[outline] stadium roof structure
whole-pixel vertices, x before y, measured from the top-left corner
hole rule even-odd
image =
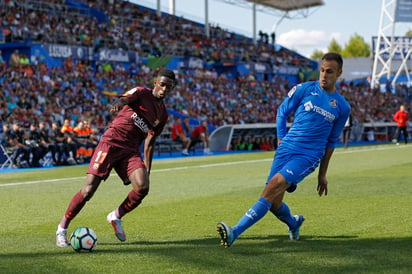
[[[273,27],[273,31],[276,32],[277,27],[283,19],[287,18],[290,19],[305,18],[309,16],[309,10],[313,10],[311,8],[319,7],[324,5],[324,0],[219,0],[223,2],[241,7],[252,10],[253,18],[252,26],[253,32],[253,39],[256,43],[256,13],[257,11],[269,14],[276,15],[275,17],[280,17],[280,19],[275,23]],[[206,26],[209,21],[206,20]],[[205,0],[206,4],[209,0]],[[205,31],[208,33],[208,30]]]
[[[274,33],[277,27],[283,19],[287,18],[290,19],[305,18],[309,16],[309,9],[317,7],[324,5],[324,0],[219,0],[221,1],[230,4],[246,8],[252,10],[253,16],[253,38],[256,42],[256,13],[257,11],[269,14],[276,15],[281,18],[274,24]],[[205,0],[206,4],[209,0]]]
[[[277,27],[284,18],[306,18],[309,14],[308,10],[312,8],[324,5],[324,0],[217,0],[222,2],[242,7],[251,10],[253,15],[252,27],[253,31],[253,39],[256,43],[256,13],[257,11],[274,15],[281,13],[280,18],[276,24],[274,24],[274,33]],[[205,21],[205,31],[207,36],[209,36],[209,0],[204,0],[205,9],[205,13],[204,17]],[[175,2],[179,0],[170,0],[169,14],[175,15]],[[157,13],[160,14],[160,0],[157,0]]]
[[[323,5],[324,4],[323,0],[245,0],[245,1],[268,7],[286,12],[309,8]]]

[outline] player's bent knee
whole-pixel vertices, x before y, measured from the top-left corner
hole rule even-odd
[[[134,208],[138,206],[142,201],[148,193],[148,189],[146,190],[138,191],[133,189],[129,192],[128,197],[128,198],[131,204],[130,205],[131,208]]]
[[[273,204],[277,201],[281,201],[284,194],[284,193],[289,186],[286,181],[284,177],[280,174],[279,173],[275,175],[268,181],[268,182],[262,193],[262,197],[266,199]]]
[[[286,189],[288,186],[287,182],[285,178],[282,174],[278,173],[277,173],[269,180],[268,185],[270,185],[270,187],[282,187],[282,185]]]
[[[141,188],[138,190],[136,190],[137,193],[143,197],[147,196],[149,192],[149,188],[147,187],[148,188],[144,187],[146,188]]]

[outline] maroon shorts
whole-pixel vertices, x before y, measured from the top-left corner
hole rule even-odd
[[[139,152],[129,150],[124,148],[120,148],[109,144],[104,142],[99,142],[98,146],[96,147],[89,165],[87,172],[88,174],[92,174],[102,178],[103,180],[107,179],[111,172],[112,168],[115,168],[115,170],[122,180],[125,182],[133,171],[139,168],[145,168],[145,165]]]

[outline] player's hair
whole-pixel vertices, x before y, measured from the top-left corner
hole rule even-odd
[[[333,52],[329,52],[324,55],[321,60],[333,61],[333,60],[337,62],[340,69],[342,69],[343,65],[343,61],[342,57],[339,53]]]
[[[164,68],[160,70],[157,75],[159,76],[157,77],[162,77],[160,76],[166,77],[174,81],[175,83],[176,81],[175,73],[172,70]]]

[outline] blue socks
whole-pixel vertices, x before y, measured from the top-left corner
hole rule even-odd
[[[288,225],[289,229],[293,229],[295,228],[297,224],[296,219],[292,216],[289,208],[286,203],[282,202],[282,204],[280,208],[273,212],[272,213],[280,220]]]
[[[267,200],[263,198],[259,198],[257,202],[245,213],[235,226],[232,227],[232,230],[234,238],[235,239],[246,230],[260,220],[270,209],[272,205]],[[286,203],[282,202],[281,207],[272,213],[281,221],[288,225],[289,229],[293,229],[296,227],[297,223],[296,219],[291,214],[290,210]]]
[[[264,216],[265,216],[271,207],[271,203],[267,201],[267,200],[263,198],[259,198],[257,202],[249,209],[234,227],[233,228],[232,226],[234,239],[235,239],[242,233],[258,221]]]

